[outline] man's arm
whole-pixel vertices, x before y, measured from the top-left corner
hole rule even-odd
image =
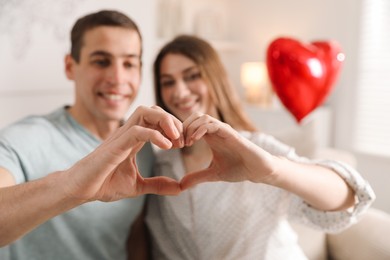
[[[178,181],[165,177],[143,178],[139,172],[136,164],[135,155],[148,140],[163,149],[170,149],[172,145],[179,146],[183,145],[181,122],[161,109],[141,107],[134,112],[125,125],[120,128],[91,153],[79,161],[69,169],[52,173],[43,178],[26,183],[15,185],[11,174],[3,169],[0,172],[0,180],[2,184],[0,191],[0,246],[6,245],[14,241],[33,229],[51,218],[89,201],[99,200],[108,202],[150,193],[165,195],[171,195],[178,194],[181,190]]]
[[[61,186],[67,181],[64,175],[58,173],[54,173],[38,180],[16,185],[11,174],[4,169],[0,169],[0,203],[1,207],[0,216],[0,247],[12,242],[42,223],[51,218],[59,214],[77,206],[84,202],[76,199],[69,198]]]

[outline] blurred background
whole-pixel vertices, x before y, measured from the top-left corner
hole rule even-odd
[[[296,146],[299,153],[309,157],[329,157],[347,161],[354,165],[371,184],[378,196],[374,206],[390,213],[390,192],[387,187],[390,182],[390,111],[389,107],[390,91],[390,34],[387,29],[390,22],[390,3],[386,0],[343,0],[314,1],[306,0],[297,1],[267,0],[142,0],[115,0],[107,1],[85,0],[33,0],[0,0],[0,128],[26,115],[45,113],[65,104],[72,104],[73,84],[66,79],[64,72],[64,56],[70,48],[69,32],[76,19],[83,14],[102,9],[115,9],[126,13],[137,22],[143,35],[144,56],[143,81],[140,93],[132,109],[139,105],[154,105],[151,68],[154,57],[161,45],[179,33],[195,34],[210,40],[220,54],[250,116],[263,131],[273,134],[289,144]],[[339,43],[346,57],[338,79],[326,101],[303,122],[298,124],[291,115],[279,102],[266,77],[253,83],[244,80],[245,66],[254,62],[255,66],[266,75],[265,59],[267,47],[276,37],[291,37],[303,42],[335,40]],[[260,94],[262,98],[253,98],[249,91]]]

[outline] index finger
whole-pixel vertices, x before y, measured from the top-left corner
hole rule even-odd
[[[162,119],[159,124],[161,128],[164,132],[165,134],[167,133],[167,129],[174,129],[172,130],[176,133],[172,133],[176,135],[179,133],[179,137],[175,139],[174,139],[167,135],[168,138],[172,141],[173,147],[178,147],[180,148],[184,146],[184,139],[183,126],[182,122],[173,115],[167,112],[161,108],[157,106],[152,106],[152,109],[160,110],[160,111],[166,115],[167,115],[170,120],[166,120]]]
[[[179,141],[183,139],[183,127],[181,122],[177,118],[160,108],[161,107],[154,106],[150,108],[141,106],[136,109],[136,110],[130,117],[126,125],[130,126],[135,125],[139,125],[157,130],[159,131],[170,140],[175,141],[176,146],[180,146],[185,141]]]

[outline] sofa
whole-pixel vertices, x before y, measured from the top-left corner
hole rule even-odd
[[[390,234],[390,215],[375,208],[371,208],[364,214],[358,222],[340,233],[334,234],[329,234],[300,225],[291,223],[298,236],[298,241],[309,260],[386,260],[390,259],[390,240],[385,238]]]
[[[390,260],[390,240],[385,238],[386,234],[390,234],[390,214],[375,208],[370,208],[358,221],[358,222],[347,229],[337,234],[328,234],[298,224],[290,223],[297,233],[299,243],[309,260]],[[279,139],[283,140],[285,143],[296,146],[301,154],[308,157],[319,158],[336,159],[347,163],[356,167],[356,158],[352,153],[345,151],[328,147],[313,147],[304,142],[300,146],[296,140],[292,140],[288,135],[281,135]]]
[[[390,234],[390,214],[374,208],[370,208],[355,224],[340,233],[334,234],[329,234],[294,223],[290,223],[298,236],[298,241],[307,257],[311,260],[390,260],[390,239],[386,239],[386,234]],[[331,114],[329,109],[325,107],[319,109],[305,122],[301,124],[297,124],[287,112],[281,108],[270,108],[266,109],[253,106],[246,106],[245,109],[251,119],[261,131],[272,135],[281,141],[295,148],[297,154],[308,158],[317,159],[322,158],[339,160],[349,164],[355,168],[357,164],[355,156],[350,152],[334,148],[329,146]]]
[[[385,238],[386,234],[390,234],[390,214],[374,208],[370,208],[358,221],[358,222],[340,233],[336,234],[328,234],[298,224],[290,223],[298,235],[298,241],[309,260],[390,260],[390,240]],[[279,139],[288,144],[297,147],[299,153],[307,157],[318,158],[336,159],[347,163],[355,167],[357,162],[355,157],[352,153],[338,149],[327,147],[319,147],[308,145],[308,143],[314,144],[313,139],[306,139],[308,142],[299,144],[296,138],[291,139],[291,136],[285,134],[279,136]]]

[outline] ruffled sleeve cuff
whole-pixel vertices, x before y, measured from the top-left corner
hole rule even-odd
[[[310,206],[299,197],[294,195],[290,210],[292,210],[292,218],[298,220],[304,224],[311,226],[314,228],[318,228],[326,232],[333,233],[339,232],[353,224],[356,223],[359,218],[370,206],[376,198],[375,194],[371,187],[355,169],[344,163],[332,160],[321,160],[317,161],[313,161],[315,164],[330,168],[340,175],[349,185],[355,191],[355,205],[346,210],[340,211],[324,211],[318,210]]]

